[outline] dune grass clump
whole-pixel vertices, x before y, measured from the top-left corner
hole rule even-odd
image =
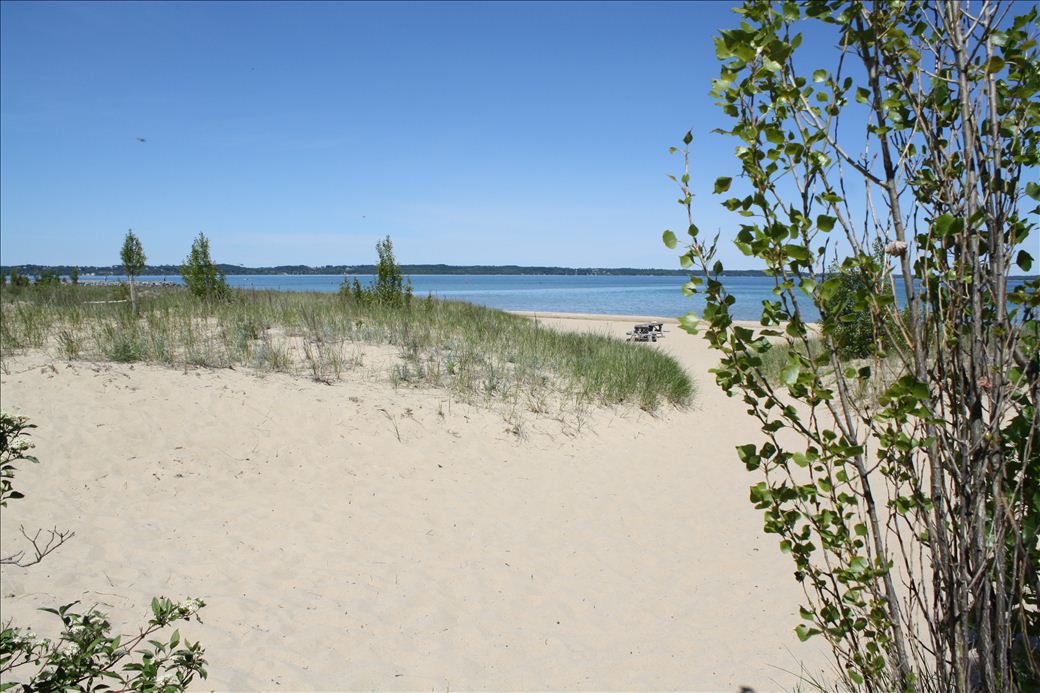
[[[144,361],[179,367],[249,367],[258,371],[304,375],[328,384],[342,378],[346,372],[361,368],[376,369],[397,387],[440,387],[467,397],[523,402],[534,412],[545,408],[548,399],[596,404],[632,404],[651,411],[664,404],[683,406],[691,400],[694,389],[690,378],[674,359],[646,345],[628,343],[602,335],[567,333],[547,329],[532,319],[466,303],[432,299],[386,302],[342,294],[233,290],[222,300],[199,300],[182,288],[139,287],[136,317],[128,304],[118,302],[117,287],[80,286],[4,287],[0,293],[0,355],[27,348],[47,348],[62,358],[81,358],[125,362]]]

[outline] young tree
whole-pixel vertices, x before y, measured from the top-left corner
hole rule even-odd
[[[133,314],[137,315],[137,309],[135,285],[135,279],[144,269],[146,259],[141,242],[131,229],[126,234],[120,255],[124,270],[128,279],[132,309]]]
[[[181,275],[192,294],[203,299],[222,299],[227,297],[228,291],[225,276],[216,266],[210,256],[209,241],[201,231],[198,236],[193,242],[190,253],[181,267]]]
[[[728,394],[743,396],[765,439],[738,447],[739,458],[763,479],[751,487],[751,499],[792,560],[806,596],[799,637],[825,637],[834,652],[846,687],[874,691],[1035,691],[1040,684],[1040,468],[1038,279],[1009,280],[1014,267],[1028,273],[1032,261],[1026,240],[1035,227],[1040,187],[1034,182],[1040,139],[1040,62],[1036,53],[1037,7],[1033,3],[818,0],[804,3],[746,0],[738,28],[722,31],[715,44],[723,68],[711,91],[730,119],[743,183],[722,205],[746,218],[735,238],[739,250],[764,264],[776,285],[776,299],[764,303],[759,330],[734,322],[715,241],[705,242],[694,223],[688,161],[680,182],[691,241],[680,262],[700,269],[684,289],[705,296],[706,339],[722,355],[715,379]],[[837,314],[841,276],[824,273],[838,245],[849,248],[837,265],[869,280],[844,292],[883,339],[867,363],[843,355],[829,329],[818,334],[803,311],[812,303],[823,316]],[[803,27],[812,27],[817,44],[837,46],[825,64],[801,69],[813,57],[799,54]],[[778,384],[765,376],[762,356],[780,347],[789,355]],[[715,180],[716,194],[730,190],[732,175]],[[876,239],[886,252],[880,263],[869,250]],[[679,239],[669,230],[664,243],[674,248]],[[698,321],[690,316],[682,323],[693,332]],[[818,337],[826,348],[809,348]]]
[[[376,270],[377,274],[374,287],[375,292],[382,300],[391,301],[398,300],[403,294],[403,275],[393,253],[393,248],[391,238],[387,236],[381,241],[377,242],[376,247],[379,260]]]
[[[380,260],[379,264],[375,266],[375,296],[386,302],[393,303],[403,301],[407,304],[412,302],[412,281],[401,274],[400,267],[393,255],[393,244],[388,236],[375,244],[375,252],[379,254]]]
[[[363,288],[358,279],[354,278],[352,284],[349,277],[345,276],[340,288],[340,294],[345,297],[351,296],[357,302],[375,300],[385,304],[396,305],[400,304],[411,305],[412,291],[411,278],[405,278],[394,256],[392,242],[388,235],[382,240],[377,242],[376,247],[379,260],[376,269],[376,277],[369,287]]]
[[[79,274],[78,267],[73,266],[70,271],[70,282],[75,285],[78,284]]]

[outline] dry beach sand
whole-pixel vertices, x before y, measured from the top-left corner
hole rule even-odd
[[[25,548],[18,526],[72,528],[77,536],[37,567],[2,569],[2,618],[46,629],[54,618],[35,609],[77,600],[109,611],[115,623],[130,626],[144,619],[151,595],[203,598],[203,623],[180,628],[206,647],[210,676],[197,690],[591,690],[773,690],[794,688],[800,662],[815,673],[828,666],[819,643],[799,643],[794,634],[801,594],[788,559],[761,530],[761,516],[746,500],[753,478],[735,458],[734,445],[757,439],[757,428],[740,403],[719,393],[708,371],[716,359],[703,342],[672,325],[659,347],[678,357],[698,382],[696,400],[688,410],[667,409],[654,416],[629,408],[593,410],[577,427],[529,412],[518,436],[497,410],[455,402],[445,391],[392,388],[390,384],[348,379],[330,386],[300,378],[225,370],[176,370],[157,366],[64,362],[37,351],[7,359],[0,384],[3,409],[31,417],[41,464],[20,468],[15,485],[27,495],[2,512],[2,552]],[[625,334],[633,318],[539,315],[537,319],[554,328]]]

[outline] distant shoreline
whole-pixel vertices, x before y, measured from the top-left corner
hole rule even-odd
[[[688,276],[690,271],[679,269],[641,268],[579,268],[544,266],[499,265],[493,266],[471,265],[460,266],[437,264],[401,264],[401,271],[407,275],[483,275],[506,276]],[[371,264],[312,267],[299,265],[266,267],[249,267],[218,263],[217,268],[228,276],[280,275],[297,276],[369,275],[375,273],[377,267]],[[52,270],[61,275],[68,275],[75,266],[81,277],[98,276],[105,277],[124,276],[122,266],[52,265],[22,264],[18,265],[0,265],[0,272],[7,274],[14,268],[20,273],[33,275],[46,270]],[[147,265],[141,274],[150,276],[179,275],[180,269],[179,265]],[[763,276],[762,270],[732,270],[724,273],[731,276]]]
[[[405,265],[400,268],[406,276],[666,276],[684,277],[704,274],[697,271],[678,269],[640,268],[582,268],[504,265],[494,266],[425,264]],[[217,268],[227,276],[358,276],[375,275],[376,265],[332,266],[317,267],[301,266],[248,267],[218,263]],[[0,265],[0,274],[7,276],[13,268],[23,275],[36,275],[50,269],[62,276],[69,276],[74,266],[83,280],[117,279],[125,276],[122,266],[51,265],[23,264],[19,265]],[[139,276],[162,276],[179,277],[180,267],[176,265],[147,265]],[[757,277],[768,276],[764,270],[734,269],[721,272],[722,277]],[[1010,275],[1011,280],[1035,280],[1040,275]]]

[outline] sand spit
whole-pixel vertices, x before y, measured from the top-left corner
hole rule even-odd
[[[39,352],[6,359],[0,386],[3,409],[32,417],[41,465],[22,469],[15,481],[27,498],[11,503],[0,518],[4,554],[22,547],[18,526],[73,528],[76,538],[35,568],[2,570],[2,618],[40,627],[54,624],[36,608],[77,600],[109,610],[115,623],[134,624],[146,614],[151,595],[203,598],[205,623],[181,628],[206,646],[210,677],[197,690],[721,690],[793,688],[800,659],[814,672],[828,666],[818,643],[801,644],[793,634],[800,594],[788,560],[761,531],[761,517],[746,501],[750,477],[735,458],[733,446],[755,439],[757,428],[740,403],[719,394],[707,371],[715,360],[702,341],[666,324],[669,336],[655,346],[676,355],[699,382],[695,405],[653,416],[634,409],[595,410],[580,428],[531,412],[520,436],[497,410],[463,404],[440,392],[345,380],[332,386],[282,375],[259,376],[238,370],[177,370],[154,366],[60,362]],[[542,324],[623,335],[635,319],[538,314]]]

